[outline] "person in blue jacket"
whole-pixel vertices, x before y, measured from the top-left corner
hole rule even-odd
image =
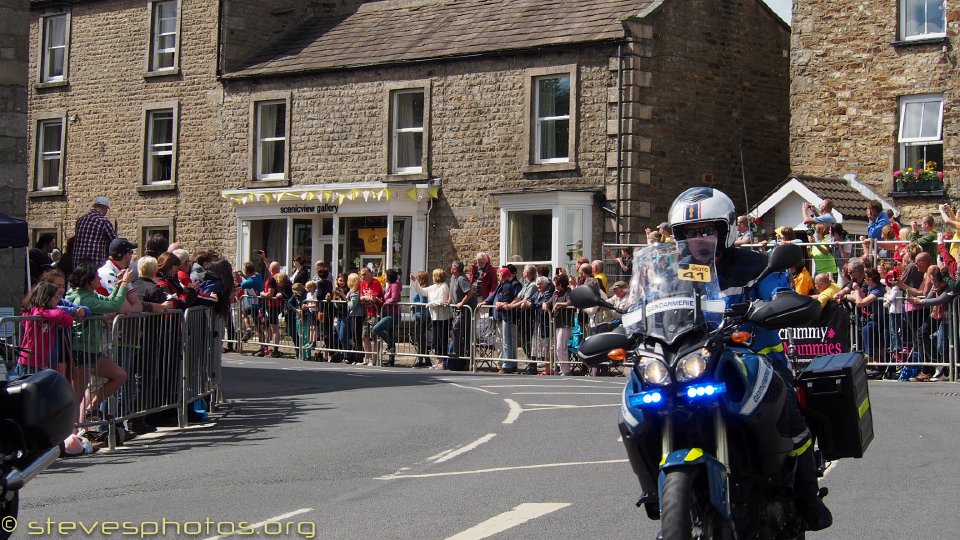
[[[514,270],[508,267],[504,267],[498,270],[499,283],[496,289],[484,300],[485,304],[494,306],[493,315],[494,320],[500,322],[502,331],[502,356],[503,360],[499,373],[515,373],[517,368],[516,357],[516,343],[514,334],[512,305],[522,289],[522,285],[516,279]]]

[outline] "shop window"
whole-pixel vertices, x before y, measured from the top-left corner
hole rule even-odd
[[[900,0],[900,38],[905,41],[943,37],[946,36],[946,8],[944,0]]]
[[[50,84],[65,83],[68,78],[70,30],[70,13],[55,14],[46,16],[40,18],[40,42],[39,83],[44,84]]]

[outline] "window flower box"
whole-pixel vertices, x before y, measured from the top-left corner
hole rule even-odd
[[[937,163],[929,162],[924,170],[914,170],[912,167],[902,171],[898,170],[893,173],[895,192],[899,193],[932,192],[943,191],[945,188],[945,183],[943,177],[943,172],[935,169]]]

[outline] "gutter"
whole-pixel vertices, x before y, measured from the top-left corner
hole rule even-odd
[[[617,74],[617,86],[618,90],[617,101],[617,137],[616,150],[617,154],[616,187],[615,226],[615,238],[618,245],[621,241],[621,203],[622,195],[621,191],[622,181],[622,141],[623,135],[622,131],[623,117],[623,44],[619,44],[617,48],[618,63]]]

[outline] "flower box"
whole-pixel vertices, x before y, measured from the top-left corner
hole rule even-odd
[[[933,180],[909,181],[897,180],[895,183],[895,192],[924,192],[939,191],[944,189],[944,182],[941,180]]]

